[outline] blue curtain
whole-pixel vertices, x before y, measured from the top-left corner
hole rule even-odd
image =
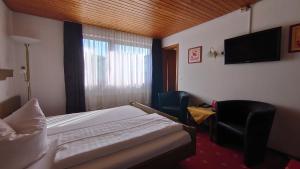
[[[84,77],[84,66],[83,47],[83,43],[82,26],[83,25],[69,22],[64,22],[64,68],[65,80],[66,102],[66,113],[71,113],[82,112],[86,110],[85,105],[85,100]]]
[[[153,69],[152,76],[152,89],[151,102],[151,106],[154,108],[158,109],[158,93],[163,91],[163,81],[162,60],[163,56],[162,49],[162,44],[161,39],[153,39],[152,46],[152,71]]]

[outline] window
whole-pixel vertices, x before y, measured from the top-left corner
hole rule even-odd
[[[149,38],[121,32],[110,31],[103,29],[89,27],[85,29],[83,43],[84,48],[85,76],[86,100],[87,104],[90,109],[94,109],[112,107],[127,104],[131,101],[139,101],[146,104],[150,102],[152,71],[152,61],[151,50],[152,40]]]

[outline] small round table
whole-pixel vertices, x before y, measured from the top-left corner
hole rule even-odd
[[[209,108],[198,107],[194,106],[189,106],[191,107],[187,107],[189,114],[192,118],[198,125],[202,123],[206,120],[210,121],[209,122],[209,132],[210,138],[213,142],[214,138],[215,124],[215,114],[216,114],[212,109],[211,107]]]

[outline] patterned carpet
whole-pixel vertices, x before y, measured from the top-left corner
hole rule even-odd
[[[196,155],[191,157],[180,163],[180,165],[175,169],[249,169],[243,163],[243,154],[241,150],[230,148],[220,146],[210,141],[209,137],[207,132],[200,131],[197,135],[197,151]],[[273,151],[268,151],[266,157],[265,162],[260,165],[255,167],[251,167],[251,169],[284,169],[287,163],[287,158],[280,154]]]

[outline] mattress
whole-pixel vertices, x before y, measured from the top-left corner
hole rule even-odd
[[[102,158],[94,159],[96,160],[91,160],[85,163],[72,167],[70,169],[124,169],[129,168],[135,165],[143,162],[157,156],[184,145],[189,143],[191,140],[190,136],[186,131],[181,131],[166,136],[160,139],[156,139],[152,141],[147,142],[138,146],[124,150]]]
[[[131,118],[140,116],[148,114],[139,109],[132,106],[122,106],[118,107],[107,109],[87,112],[62,115],[47,117],[47,130],[50,135],[57,133],[64,131],[68,128],[68,130],[85,127],[96,124],[116,121]]]
[[[166,118],[156,114],[148,114],[139,109],[132,106],[122,106],[120,107],[96,111],[57,116],[47,118],[48,137],[52,140],[57,139],[59,148],[56,154],[54,164],[55,168],[96,168],[120,168],[129,167],[135,164],[146,160],[159,154],[163,153],[190,142],[190,135],[182,130],[182,125],[174,122]]]

